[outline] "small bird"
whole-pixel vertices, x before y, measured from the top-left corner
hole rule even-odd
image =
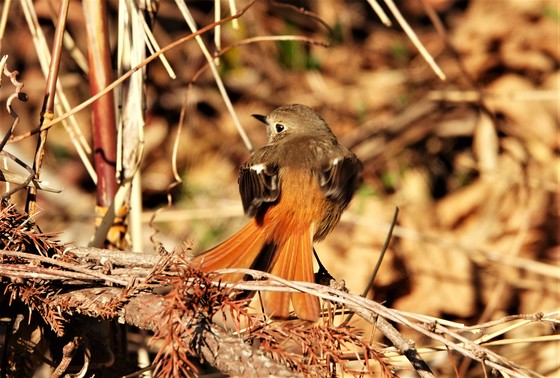
[[[244,210],[251,219],[247,225],[221,244],[196,256],[192,262],[202,270],[208,272],[223,268],[249,268],[267,272],[288,280],[313,282],[313,243],[323,240],[337,224],[342,213],[347,207],[360,182],[362,165],[356,156],[346,148],[340,145],[327,124],[319,114],[307,106],[295,104],[277,108],[267,116],[252,115],[266,125],[268,144],[256,152],[240,169],[238,182]],[[290,310],[290,301],[296,315],[301,319],[316,321],[321,313],[317,297],[303,293],[263,292],[261,299],[265,312],[272,317],[287,318]],[[243,275],[228,275],[224,280],[235,281],[243,279]]]

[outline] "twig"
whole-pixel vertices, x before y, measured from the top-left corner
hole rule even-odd
[[[396,224],[399,211],[399,207],[396,207],[391,225],[384,244],[382,247],[380,254],[369,281],[366,287],[362,293],[362,297],[366,297],[368,292],[370,291],[373,286],[374,281],[377,274],[380,268],[381,263],[386,252],[392,239],[393,230]]]
[[[457,50],[452,43],[446,30],[444,25],[439,16],[432,6],[425,0],[419,0],[430,20],[434,26],[438,34],[442,39],[445,45],[455,59],[464,78],[465,77],[471,86],[477,89],[479,103],[482,96],[482,91],[483,87],[475,80],[473,78]]]
[[[14,183],[17,185],[15,187],[2,194],[2,199],[8,198],[14,193],[22,188],[27,187],[33,180],[35,173],[31,167],[30,167],[21,160],[7,151],[0,151],[1,154],[8,157],[17,163],[28,171],[28,175],[24,178],[18,175],[15,175],[0,168],[2,175],[3,182],[4,181]]]
[[[328,23],[324,21],[321,17],[313,12],[297,6],[291,4],[283,3],[276,1],[272,1],[272,5],[279,8],[289,9],[297,13],[299,13],[312,19],[322,25],[328,32],[332,39],[334,35],[334,31]]]
[[[6,65],[8,57],[7,55],[4,55],[0,61],[0,87],[1,83],[2,74],[10,78],[11,83],[13,84],[15,88],[14,92],[8,98],[6,102],[6,108],[8,112],[13,119],[13,121],[0,143],[0,151],[3,151],[5,146],[8,141],[12,136],[20,120],[18,115],[15,111],[12,106],[12,102],[16,99],[20,101],[25,102],[29,99],[26,93],[22,91],[24,84],[17,80],[19,73],[18,71],[9,71]]]
[[[5,28],[7,23],[9,8],[10,10],[11,0],[6,0],[2,8],[2,14],[0,20],[0,51],[1,49],[2,41],[4,36]],[[1,71],[0,69],[0,73],[1,75]]]
[[[4,250],[0,250],[0,256],[13,257],[21,258],[27,260],[34,260],[46,263],[76,272],[84,274],[85,276],[100,280],[110,282],[122,286],[126,286],[130,284],[130,280],[124,280],[115,278],[111,276],[93,271],[91,269],[83,268],[71,263],[65,262],[52,258],[34,254],[22,252],[17,252]],[[52,275],[54,276],[57,274],[52,271]],[[84,278],[81,275],[79,279]]]
[[[380,19],[385,26],[390,27],[392,24],[390,20],[384,10],[379,5],[376,0],[368,0],[368,2],[374,11]]]
[[[510,315],[496,320],[483,323],[472,326],[466,327],[461,328],[461,330],[478,330],[492,327],[513,321],[518,320],[522,320],[541,321],[546,317],[542,312],[538,312],[535,314],[524,314]],[[551,316],[555,314],[558,315],[560,314],[560,311],[555,312],[547,315]]]
[[[79,257],[80,262],[91,264],[91,263],[102,264],[105,262],[109,262],[114,266],[134,267],[143,268],[153,268],[162,259],[162,255],[146,252],[139,253],[131,252],[119,251],[119,253],[109,250],[90,247],[69,247],[64,251],[73,254]]]
[[[446,76],[430,54],[419,39],[414,31],[407,22],[402,15],[393,1],[394,0],[384,0],[386,5],[391,11],[393,15],[406,34],[425,60],[436,74],[441,80],[446,80]]]
[[[394,327],[382,317],[377,317],[376,324],[378,328],[409,361],[413,367],[422,378],[434,377],[434,375],[425,361],[421,358],[416,349],[409,340],[405,339],[403,335]]]
[[[49,69],[46,92],[41,114],[40,125],[47,121],[51,120],[54,116],[54,105],[58,75],[63,44],[63,39],[68,11],[69,4],[69,0],[63,0],[60,4],[59,8],[58,21],[56,25],[54,41],[53,42],[52,56]],[[39,135],[36,148],[33,165],[33,170],[37,180],[40,176],[42,167],[42,163],[45,151],[44,150],[47,138],[47,130],[43,130]],[[35,187],[29,187],[26,202],[26,212],[32,216],[36,210],[37,190]]]
[[[62,359],[60,363],[51,375],[50,378],[57,378],[61,377],[66,370],[70,364],[75,353],[76,353],[77,349],[81,343],[80,338],[74,336],[74,339],[67,343],[63,348],[63,352]]]
[[[91,113],[91,127],[93,150],[93,159],[97,180],[95,202],[95,226],[111,204],[119,187],[116,178],[116,113],[114,95],[112,91],[107,93],[92,104]],[[82,0],[82,11],[85,16],[85,38],[88,55],[88,62],[90,69],[87,79],[89,86],[89,94],[94,95],[102,91],[111,81],[113,77],[113,72],[109,42],[109,32],[106,2],[101,2],[93,0]],[[103,242],[122,250],[124,236],[119,232],[114,232]]]
[[[381,265],[381,263],[391,241],[394,228],[396,224],[399,210],[396,206],[394,214],[393,219],[390,226],[389,231],[386,237],[385,242],[381,250],[379,257],[373,270],[367,285],[363,292],[362,292],[361,296],[365,298],[371,289],[372,289],[375,278],[376,277]],[[348,323],[351,319],[355,313],[350,313],[346,319],[345,319],[344,323]]]
[[[252,153],[253,151],[253,146],[235,111],[233,105],[217,69],[214,59],[208,50],[199,34],[194,37],[206,59],[220,93],[223,99],[227,109],[235,124],[238,132],[242,139],[248,151]],[[197,31],[196,23],[184,1],[176,0],[177,5],[193,34]],[[221,23],[215,22],[214,25],[221,25]]]
[[[329,43],[303,36],[291,35],[275,35],[273,36],[260,36],[248,38],[244,39],[226,47],[221,50],[218,54],[220,56],[226,53],[231,49],[250,44],[254,43],[263,42],[291,41],[299,41],[307,43],[312,45],[316,45],[324,47],[329,47]],[[197,75],[195,75],[191,81],[195,81],[200,74],[197,71]],[[206,69],[207,65],[203,68]]]
[[[38,57],[41,70],[44,76],[47,77],[51,60],[51,54],[44,34],[40,26],[39,21],[31,0],[22,0],[21,3],[26,21],[31,34],[34,46]],[[81,161],[94,183],[97,183],[97,177],[94,169],[89,159],[89,155],[92,150],[80,128],[77,120],[75,116],[71,116],[67,119],[63,120],[63,125],[70,138],[73,145],[76,150]],[[56,91],[55,113],[60,114],[71,108],[69,101],[63,90],[61,83],[57,80]],[[48,6],[52,6],[51,1]],[[66,38],[68,33],[64,33]]]
[[[512,257],[504,261],[503,254],[489,248],[481,248],[474,247],[462,241],[449,237],[422,232],[399,226],[395,226],[394,233],[398,237],[425,243],[429,243],[447,248],[454,253],[464,253],[468,256],[485,258],[480,264],[485,263],[494,263],[503,265],[505,263],[522,271],[526,271],[558,282],[559,279],[557,266],[521,257]],[[360,216],[350,215],[350,220],[355,224],[362,225],[371,229],[371,220]],[[347,215],[346,219],[349,219]]]
[[[49,192],[56,193],[60,193],[62,190],[51,186],[49,182],[40,180],[33,180],[34,175],[31,173],[26,177],[11,172],[0,167],[0,181],[11,183],[18,185],[17,191],[20,188],[28,186],[34,186],[39,190],[43,190]],[[2,194],[2,198],[7,198],[16,191],[12,190],[6,193]],[[2,151],[2,155],[6,153],[6,151]]]
[[[0,267],[0,276],[13,278],[17,278],[29,280],[37,279],[44,280],[57,281],[61,280],[62,281],[71,280],[88,282],[93,281],[103,280],[98,277],[92,277],[92,275],[66,271],[57,269],[30,266],[27,264],[13,265],[15,264],[2,264]]]

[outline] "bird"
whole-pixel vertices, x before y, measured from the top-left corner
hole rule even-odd
[[[255,118],[266,125],[267,144],[255,152],[239,170],[238,183],[244,211],[251,218],[245,227],[217,246],[194,257],[193,264],[205,272],[226,268],[248,268],[264,271],[291,281],[314,282],[313,259],[313,243],[322,241],[338,223],[343,212],[348,206],[361,181],[362,165],[356,155],[340,144],[324,119],[310,107],[298,103],[279,107],[267,115],[253,114]],[[302,320],[317,321],[320,315],[320,305],[317,297],[306,293],[265,291],[261,295],[261,302],[266,314],[274,318],[287,319],[290,314],[290,302],[296,316]],[[222,280],[235,282],[244,279],[243,274],[230,274]]]

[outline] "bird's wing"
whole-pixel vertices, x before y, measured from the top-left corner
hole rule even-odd
[[[354,154],[346,156],[340,156],[333,159],[324,165],[316,172],[319,180],[319,185],[328,199],[338,204],[342,210],[347,207],[361,179],[362,164]]]
[[[280,191],[278,175],[278,165],[275,163],[259,163],[253,164],[252,159],[240,168],[239,177],[238,182],[243,205],[246,214],[252,217],[256,215],[259,209],[265,204],[274,202],[278,199]]]

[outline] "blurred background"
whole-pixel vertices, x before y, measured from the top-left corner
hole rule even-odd
[[[395,1],[398,9],[447,78],[444,82],[436,75],[381,0],[379,4],[390,16],[392,26],[383,25],[367,0],[331,0],[327,1],[257,1],[235,24],[227,23],[221,29],[217,48],[214,30],[204,34],[201,39],[216,56],[217,69],[238,118],[255,149],[266,143],[265,129],[250,114],[266,114],[282,104],[301,103],[315,108],[324,118],[342,143],[355,152],[364,164],[364,182],[336,230],[316,249],[331,275],[344,280],[351,293],[363,291],[384,243],[396,206],[400,209],[397,227],[370,296],[390,307],[473,325],[512,314],[547,313],[560,310],[559,230],[560,4],[553,0]],[[198,44],[192,39],[164,54],[176,79],[158,58],[145,69],[144,140],[139,172],[143,245],[134,245],[134,250],[152,250],[160,244],[171,250],[193,241],[195,250],[207,249],[225,239],[245,223],[237,186],[237,169],[250,155]],[[94,234],[95,186],[77,153],[70,134],[62,126],[54,126],[49,132],[41,178],[64,191],[60,194],[39,192],[37,223],[45,232],[60,232],[60,240],[86,246]],[[4,0],[0,5],[7,16],[1,40],[0,55],[8,55],[7,68],[17,71],[30,101],[13,105],[20,117],[15,136],[38,127],[46,83],[21,2]],[[71,1],[66,29],[75,42],[75,51],[63,50],[59,80],[72,108],[90,97],[87,75],[79,56],[86,56],[86,19],[80,1]],[[551,377],[558,374],[560,347],[555,341],[496,346],[510,359]],[[174,0],[160,0],[151,21],[153,36],[161,48],[191,33]],[[51,47],[59,1],[40,0],[32,2],[40,27]],[[188,8],[199,28],[214,23],[215,1],[188,1]],[[37,138],[32,136],[4,148],[31,165]],[[109,40],[115,67],[119,0],[108,1]],[[5,77],[0,90],[0,130],[4,136],[13,120],[3,106],[13,88]],[[513,331],[507,336],[519,338],[559,333],[546,325],[533,324]],[[89,107],[75,115],[86,140],[91,140],[91,111]],[[20,207],[26,196],[21,192],[11,198]],[[231,15],[228,2],[223,1],[221,15]],[[174,159],[182,182],[173,178]],[[235,0],[238,10],[249,3]],[[440,373],[449,373],[446,360]],[[477,376],[479,367],[472,367],[471,376]]]

